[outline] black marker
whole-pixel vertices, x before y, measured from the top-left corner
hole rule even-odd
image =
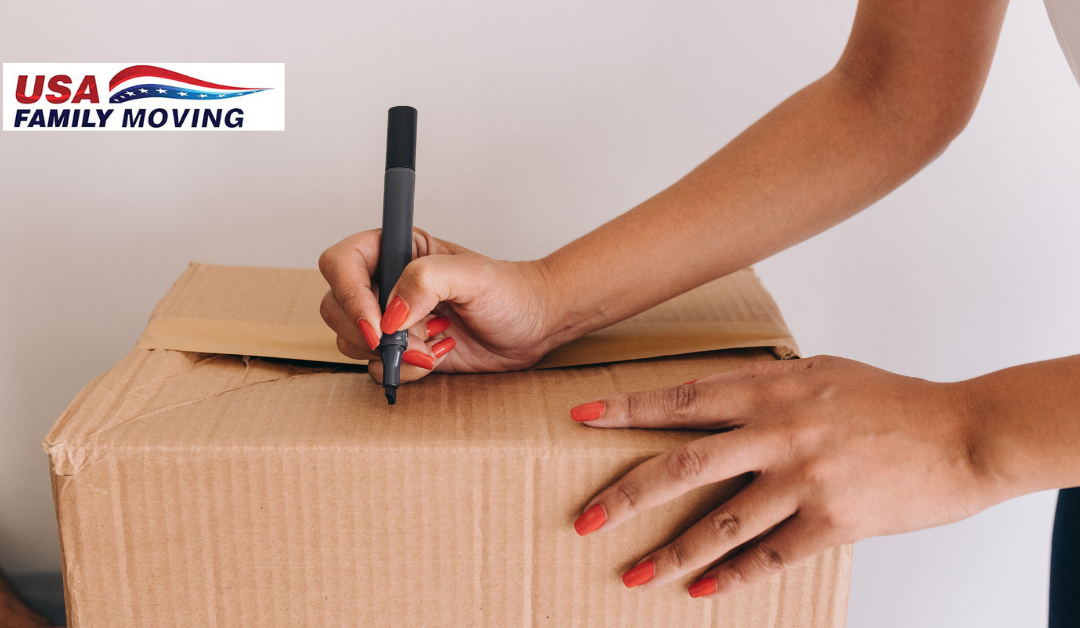
[[[389,109],[381,241],[377,282],[379,286],[379,302],[382,312],[386,310],[388,297],[407,264],[411,261],[417,118],[417,110],[407,106],[398,106]],[[392,406],[396,401],[397,388],[400,384],[400,371],[402,356],[408,345],[408,330],[383,335],[378,347],[383,361],[383,383],[387,400]]]

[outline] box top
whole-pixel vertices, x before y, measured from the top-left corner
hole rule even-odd
[[[569,408],[606,394],[670,386],[714,372],[732,369],[741,361],[794,356],[798,350],[776,306],[751,269],[744,270],[701,287],[611,327],[592,333],[544,358],[540,369],[506,374],[433,374],[409,385],[396,406],[386,405],[380,387],[369,380],[363,366],[337,352],[334,333],[319,319],[318,306],[328,286],[317,271],[191,264],[158,305],[135,350],[82,393],[48,435],[45,445],[56,462],[78,466],[93,449],[121,447],[360,447],[364,448],[489,447],[503,452],[555,450],[566,452],[603,448],[657,453],[695,436],[686,431],[596,431],[567,420]]]

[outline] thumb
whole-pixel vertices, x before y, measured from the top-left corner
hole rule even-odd
[[[391,333],[408,328],[418,322],[433,310],[440,301],[466,303],[473,300],[486,289],[488,273],[489,259],[475,253],[469,252],[455,255],[431,255],[417,258],[408,264],[388,297],[386,310],[383,315],[381,326],[383,333]]]

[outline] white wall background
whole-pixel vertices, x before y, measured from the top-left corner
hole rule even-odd
[[[280,133],[3,133],[0,137],[0,565],[13,572],[58,568],[59,559],[45,455],[37,447],[50,425],[80,388],[131,349],[153,306],[188,262],[312,267],[322,249],[347,234],[378,225],[386,110],[396,104],[412,104],[420,110],[417,225],[490,255],[513,259],[541,256],[636,204],[675,180],[788,95],[829,69],[843,48],[856,0],[541,2],[424,2],[199,0],[168,4],[115,0],[66,4],[4,1],[0,9],[0,62],[274,61],[287,63],[287,131]],[[898,372],[941,380],[960,379],[1021,362],[1080,352],[1080,96],[1038,0],[1014,1],[982,102],[966,133],[936,163],[881,203],[847,223],[759,266],[807,354],[828,353],[860,359]],[[850,626],[1037,626],[1045,623],[1049,537],[1054,494],[1020,498],[948,528],[864,542],[856,549]]]

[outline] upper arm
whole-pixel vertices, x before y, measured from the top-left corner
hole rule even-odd
[[[1008,0],[860,0],[847,46],[832,75],[841,80],[853,99],[876,110],[877,114],[908,132],[916,132],[940,150],[962,130],[974,111],[991,65]]]

